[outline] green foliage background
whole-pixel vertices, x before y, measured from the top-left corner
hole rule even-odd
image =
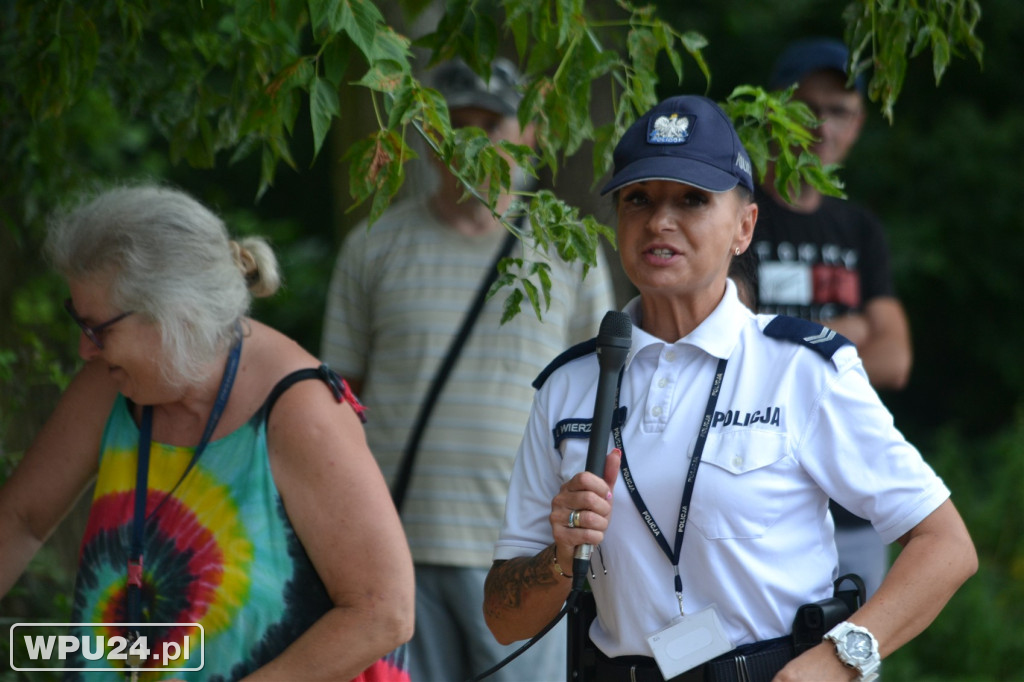
[[[221,211],[234,232],[267,234],[278,250],[287,287],[273,299],[259,302],[254,312],[316,352],[327,280],[342,233],[372,209],[372,199],[353,210],[343,156],[357,138],[374,128],[374,103],[343,86],[337,104],[341,117],[328,131],[309,105],[330,111],[336,104],[309,73],[362,74],[362,57],[335,49],[313,65],[302,58],[311,48],[309,37],[267,35],[263,49],[244,55],[226,53],[207,33],[192,43],[173,36],[189,34],[173,23],[163,26],[166,39],[145,49],[184,54],[199,50],[220,67],[201,73],[168,67],[166,74],[142,69],[127,58],[131,44],[90,45],[76,25],[117,21],[114,7],[136,11],[140,20],[160,3],[114,0],[90,3],[49,2],[66,12],[63,34],[48,44],[18,44],[10,27],[33,18],[12,2],[0,8],[5,69],[0,84],[0,307],[0,480],[5,479],[75,365],[76,334],[60,309],[65,286],[48,274],[40,259],[38,220],[67,194],[91,181],[138,177],[169,179]],[[1019,202],[1023,174],[1019,157],[1024,147],[1024,81],[1018,76],[1024,53],[1015,32],[1024,24],[1024,6],[1017,0],[987,0],[976,34],[985,45],[984,66],[960,53],[937,84],[929,55],[910,61],[892,108],[876,102],[860,143],[840,175],[850,196],[876,210],[888,228],[899,292],[907,308],[914,338],[915,368],[907,390],[884,396],[899,424],[946,480],[978,546],[982,566],[931,628],[886,662],[886,680],[994,682],[1024,678],[1024,621],[1018,605],[1024,602],[1024,368],[1018,357],[1024,317],[1018,313],[1024,228]],[[711,76],[676,42],[679,62],[663,53],[646,66],[661,77],[649,96],[701,91],[722,102],[742,83],[763,84],[775,55],[787,40],[811,34],[844,35],[843,5],[825,0],[693,0],[685,2],[659,1],[656,14],[686,34]],[[0,624],[24,618],[55,621],[65,618],[81,518],[78,510],[0,605]],[[157,79],[183,95],[173,101],[112,100],[59,69],[61,51],[88,55],[93,50],[119,64],[126,82]],[[13,84],[17,79],[50,78],[51,95],[31,103],[43,112],[58,106],[60,91],[80,88],[84,98],[61,116],[61,127],[41,119],[42,134],[29,138]],[[212,148],[172,141],[181,111],[198,111],[246,83],[255,95],[221,118],[186,117],[199,139],[212,139],[213,131],[238,133],[239,147]],[[588,156],[582,165],[563,157],[541,179],[561,196],[573,196],[590,213],[608,211],[585,191],[593,179]],[[260,118],[261,76],[272,80],[289,103],[287,120]],[[486,56],[514,48],[458,25],[446,27],[446,35]],[[282,51],[295,61],[281,74],[259,71]],[[198,27],[219,3],[187,1]],[[563,140],[577,156],[602,155],[584,140]],[[391,21],[403,7],[427,3],[376,3]],[[291,163],[267,176],[274,154]],[[610,129],[591,131],[599,142],[610,139]],[[220,24],[210,31],[257,30]],[[606,112],[597,124],[622,124]],[[401,51],[396,37],[382,49]],[[305,3],[279,2],[288,12]],[[612,95],[595,93],[593,107]],[[264,2],[238,2],[259,11]],[[314,100],[299,96],[307,86]]]

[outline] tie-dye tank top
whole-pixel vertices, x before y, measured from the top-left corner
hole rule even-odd
[[[197,623],[202,625],[202,669],[196,671],[199,628],[146,628],[146,643],[154,660],[143,665],[162,668],[163,672],[140,673],[139,680],[175,679],[217,682],[240,679],[273,659],[332,607],[332,602],[287,517],[272,476],[267,450],[265,406],[247,423],[229,435],[211,442],[179,487],[168,497],[192,456],[194,448],[152,443],[149,469],[142,588],[142,620],[146,623]],[[127,565],[132,533],[139,432],[126,399],[119,395],[104,430],[97,481],[81,550],[75,588],[72,623],[126,623]],[[356,678],[357,682],[408,682],[404,645]],[[123,670],[102,675],[92,671],[69,675],[70,680],[125,680]],[[69,667],[106,668],[125,665],[117,660],[88,660],[80,655]],[[93,641],[126,634],[115,628],[96,626],[81,631]],[[180,647],[189,633],[192,648],[187,663]],[[358,406],[345,385],[345,397]]]

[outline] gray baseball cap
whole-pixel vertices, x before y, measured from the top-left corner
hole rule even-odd
[[[521,75],[513,63],[505,58],[497,57],[491,64],[492,71],[490,79],[486,81],[477,74],[463,60],[454,60],[444,63],[433,70],[429,78],[429,84],[443,95],[450,109],[466,107],[478,108],[508,116],[515,116],[523,96],[520,90],[521,82]]]

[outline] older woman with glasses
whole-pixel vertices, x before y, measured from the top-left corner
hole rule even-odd
[[[0,494],[0,595],[9,590],[39,547],[93,479],[96,486],[79,559],[71,621],[111,625],[72,629],[79,636],[123,637],[133,658],[76,654],[68,668],[162,669],[177,679],[406,680],[403,644],[412,634],[414,580],[409,550],[385,483],[366,444],[361,426],[362,408],[345,383],[292,340],[247,316],[252,296],[270,296],[280,285],[276,260],[266,241],[255,237],[232,242],[221,219],[181,191],[157,186],[130,186],[106,191],[51,221],[47,253],[71,290],[65,307],[81,329],[79,352],[85,362]],[[192,659],[181,655],[188,641]]]

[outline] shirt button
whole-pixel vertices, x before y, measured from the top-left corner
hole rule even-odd
[[[663,388],[668,384],[668,380],[662,376],[657,383],[658,388]]]
[[[666,352],[664,356],[665,360],[669,362],[673,362],[676,358],[676,353],[670,350]]]
[[[662,413],[662,408],[659,406],[654,406],[651,411],[652,415],[656,417],[660,417]]]
[[[738,468],[743,464],[744,460],[742,456],[733,456],[732,465],[737,468]]]

